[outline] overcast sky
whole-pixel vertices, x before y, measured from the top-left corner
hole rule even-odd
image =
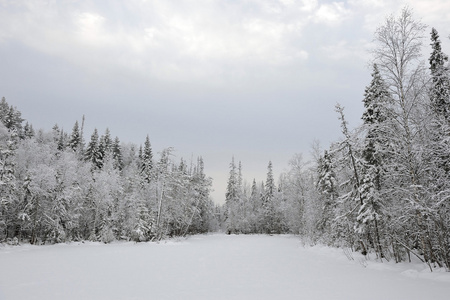
[[[435,26],[441,37],[444,52],[450,55],[450,0],[401,1],[377,0],[320,1],[316,0],[194,0],[190,1],[100,0],[0,0],[0,95],[22,112],[24,118],[38,128],[50,130],[55,123],[68,131],[85,115],[85,139],[89,139],[94,127],[102,134],[107,127],[124,142],[142,144],[148,133],[156,158],[163,148],[174,147],[176,156],[188,159],[201,155],[204,159],[206,173],[214,179],[214,201],[223,202],[231,157],[242,161],[244,176],[248,182],[265,180],[268,161],[273,161],[275,176],[288,168],[288,160],[297,152],[308,158],[312,142],[317,138],[324,148],[340,137],[339,122],[333,108],[338,101],[344,106],[351,128],[361,123],[363,90],[370,81],[370,51],[374,31],[391,12],[397,14],[406,3],[413,9],[414,16],[430,26],[426,34],[424,60],[429,55],[429,31]]]

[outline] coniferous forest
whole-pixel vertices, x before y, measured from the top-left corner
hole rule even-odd
[[[374,34],[373,64],[370,81],[361,93],[364,110],[361,116],[361,124],[355,127],[347,124],[344,108],[337,104],[334,110],[341,124],[342,138],[323,150],[317,145],[312,148],[313,159],[306,161],[301,154],[295,154],[289,162],[289,170],[275,180],[270,161],[265,182],[246,182],[242,164],[231,159],[225,203],[222,207],[215,206],[210,198],[211,180],[204,172],[203,159],[175,162],[169,147],[154,157],[148,135],[142,146],[123,143],[117,138],[112,138],[108,129],[101,135],[96,129],[89,138],[84,139],[83,123],[76,122],[71,132],[64,132],[56,124],[50,132],[36,130],[23,120],[19,110],[2,99],[0,106],[0,242],[28,242],[35,244],[87,240],[110,242],[114,240],[150,241],[175,236],[221,230],[236,234],[264,233],[268,234],[293,233],[312,243],[323,243],[331,246],[351,248],[364,254],[374,253],[378,259],[398,262],[410,260],[413,255],[429,265],[450,268],[450,73],[447,55],[443,52],[438,32],[413,18],[411,11],[407,7],[398,16],[390,15]]]

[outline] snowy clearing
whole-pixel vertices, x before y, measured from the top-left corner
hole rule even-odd
[[[342,250],[323,247],[303,247],[298,237],[257,235],[245,236],[215,234],[190,237],[186,239],[156,243],[116,243],[107,245],[99,243],[77,243],[48,246],[35,246],[25,245],[16,247],[0,246],[0,299],[218,299],[409,299],[447,299],[450,292],[450,273],[439,270],[431,273],[424,264],[399,264],[364,261],[361,256],[354,254],[355,261],[348,260]]]

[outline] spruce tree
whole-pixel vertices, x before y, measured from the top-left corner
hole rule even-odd
[[[7,102],[5,97],[2,97],[2,99],[0,102],[0,120],[6,127],[6,121],[7,115],[9,112],[9,105]]]
[[[431,36],[431,45],[433,50],[430,56],[429,60],[432,79],[431,82],[430,99],[435,113],[444,118],[450,123],[450,80],[449,69],[445,64],[448,60],[448,56],[442,52],[440,39],[436,29],[432,27]]]
[[[24,131],[23,133],[25,138],[32,138],[35,134],[34,130],[32,125],[27,122],[26,123],[23,129]]]
[[[63,130],[61,130],[59,136],[57,144],[57,149],[60,151],[64,151],[66,147],[66,135]]]
[[[3,242],[5,239],[10,237],[13,232],[14,227],[13,225],[17,218],[15,214],[15,205],[17,201],[15,193],[17,187],[16,184],[14,157],[16,149],[16,142],[11,134],[6,134],[7,139],[5,144],[1,143],[0,146],[0,242]],[[0,123],[0,134],[4,127]]]
[[[228,183],[227,182],[226,196],[225,200],[228,206],[237,201],[238,197],[238,180],[236,172],[236,166],[234,161],[234,157],[232,157],[232,160],[230,164],[230,169]]]
[[[141,162],[140,173],[142,177],[145,182],[150,183],[152,179],[153,161],[153,155],[149,137],[147,134],[146,139],[144,144],[144,148],[140,147],[140,157]]]
[[[75,152],[77,152],[78,151],[80,146],[81,146],[81,138],[79,126],[78,121],[76,121],[74,125],[72,130],[72,134],[71,134],[68,142],[68,146]]]
[[[268,166],[267,176],[265,184],[263,200],[262,206],[263,212],[263,229],[265,233],[272,233],[277,230],[275,209],[274,202],[274,197],[276,189],[274,178],[273,176],[272,163],[273,162],[269,161]]]
[[[85,160],[92,162],[96,168],[99,164],[98,159],[99,161],[99,138],[97,129],[95,128],[87,147],[85,152],[84,155]]]
[[[105,140],[104,136],[101,136],[99,140],[98,149],[96,157],[96,164],[97,168],[101,169],[103,166],[104,161],[106,156],[107,156],[107,149]]]
[[[450,73],[447,64],[448,56],[442,51],[438,33],[434,27],[431,32],[431,45],[433,50],[429,59],[431,74],[431,84],[429,93],[432,111],[430,126],[430,140],[427,145],[430,149],[429,154],[429,159],[430,165],[428,174],[431,198],[435,201],[430,205],[437,216],[431,218],[434,222],[433,227],[438,228],[433,235],[432,242],[433,246],[430,245],[430,258],[439,257],[439,260],[444,262],[448,269],[450,266],[450,224],[449,220],[450,212],[450,203],[446,199],[445,193],[450,189],[449,183],[450,179],[450,153],[449,149],[450,133]]]
[[[328,233],[332,233],[332,221],[334,217],[334,211],[337,203],[338,197],[338,192],[337,190],[338,186],[335,172],[332,163],[331,156],[328,151],[325,150],[323,156],[319,158],[318,162],[317,171],[318,176],[316,185],[320,195],[323,197],[321,218],[319,221],[319,228],[323,233],[327,232]]]
[[[234,160],[234,155],[230,164],[230,168],[229,175],[225,197],[225,219],[226,229],[228,234],[237,232],[238,221],[239,215],[238,206],[239,202],[238,176],[236,170],[236,166]]]
[[[120,145],[120,141],[118,137],[116,137],[113,143],[112,150],[113,157],[114,161],[114,167],[118,169],[118,170],[122,170],[124,165],[123,159],[121,146]]]
[[[380,241],[380,223],[383,214],[382,210],[383,204],[383,200],[381,196],[382,182],[383,171],[388,159],[389,145],[388,135],[392,127],[387,124],[391,116],[390,110],[391,100],[389,92],[379,72],[376,63],[373,67],[372,80],[370,85],[366,88],[363,101],[365,109],[362,118],[365,127],[367,131],[362,152],[364,161],[364,165],[361,183],[359,190],[361,197],[362,204],[358,212],[357,221],[357,229],[360,234],[366,232],[368,237],[372,239],[368,232],[373,231],[374,241],[369,241],[381,259],[384,256]]]
[[[56,124],[52,127],[52,132],[53,140],[57,145],[59,138],[60,134],[60,130],[58,125]]]
[[[105,148],[105,152],[108,153],[112,151],[113,145],[113,141],[112,141],[110,132],[109,128],[106,128],[105,133],[103,136],[104,144]]]
[[[9,132],[15,132],[15,137],[23,138],[23,131],[22,122],[25,120],[21,116],[21,112],[11,105],[11,106],[7,103],[5,97],[3,97],[0,103],[0,122],[7,128]]]

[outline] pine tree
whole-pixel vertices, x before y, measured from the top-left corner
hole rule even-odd
[[[14,213],[15,202],[18,202],[15,196],[16,184],[16,178],[14,174],[14,168],[15,168],[13,159],[16,148],[16,144],[11,134],[7,134],[7,139],[4,145],[0,144],[0,241],[3,241],[11,236],[11,230],[14,226],[13,225],[17,217]],[[3,126],[0,125],[0,130],[1,132]]]
[[[10,105],[10,109],[7,115],[6,120],[5,126],[11,131],[15,131],[18,136],[22,137],[23,132],[22,123],[24,120],[21,116],[21,112],[16,109],[15,107],[11,106]]]
[[[144,145],[144,149],[140,148],[140,152],[141,164],[140,173],[142,177],[145,182],[150,183],[152,179],[153,161],[153,157],[152,150],[149,138],[147,134],[146,139]]]
[[[148,241],[154,238],[155,234],[154,229],[154,225],[155,221],[151,213],[145,203],[141,202],[138,207],[138,219],[132,234],[132,238],[137,242],[143,242]]]
[[[84,159],[93,163],[95,167],[99,167],[100,163],[99,161],[100,157],[99,150],[99,138],[97,129],[95,128],[84,154]]]
[[[229,205],[234,202],[237,202],[238,198],[238,180],[236,172],[236,166],[234,161],[234,157],[232,157],[232,160],[230,164],[230,169],[225,198],[226,203]]]
[[[269,161],[268,166],[267,176],[264,188],[265,193],[264,193],[262,206],[263,212],[263,229],[265,233],[272,233],[276,231],[276,216],[275,212],[274,199],[276,188],[274,178],[273,176],[272,163],[273,162]]]
[[[241,161],[239,161],[238,166],[237,188],[239,193],[241,194],[242,193],[243,185],[242,169],[242,165]]]
[[[446,200],[446,195],[450,189],[450,151],[449,142],[450,132],[449,128],[450,122],[450,73],[449,68],[445,64],[448,60],[448,56],[442,52],[438,32],[433,28],[431,32],[431,45],[433,50],[429,59],[431,74],[431,85],[429,93],[432,110],[430,126],[429,142],[427,144],[429,151],[429,156],[428,160],[430,165],[428,174],[429,182],[429,193],[434,201],[430,203],[431,211],[435,212],[432,225],[436,230],[427,236],[431,236],[430,254],[429,256],[432,260],[439,256],[438,264],[444,264],[450,268],[450,203]]]
[[[81,146],[81,138],[79,126],[78,121],[76,121],[73,127],[71,136],[70,137],[68,143],[68,147],[69,147],[75,152],[77,152],[78,151],[80,146]]]
[[[23,129],[24,131],[24,137],[27,138],[32,138],[35,134],[34,130],[32,125],[27,122],[26,123]]]
[[[429,60],[432,79],[431,81],[430,98],[433,109],[437,115],[444,117],[447,122],[450,122],[450,80],[449,69],[445,64],[448,60],[448,56],[442,52],[440,39],[436,29],[432,27],[431,36],[431,45],[433,50],[430,56]]]
[[[66,147],[66,135],[63,130],[61,130],[57,144],[57,149],[60,151],[64,151]]]
[[[112,153],[114,161],[114,167],[118,169],[118,170],[122,170],[124,165],[123,160],[122,152],[120,144],[120,141],[118,137],[116,137],[113,143],[112,149]]]
[[[267,176],[265,186],[265,197],[266,201],[271,201],[272,197],[273,198],[275,190],[276,190],[274,178],[273,176],[272,163],[273,162],[269,161],[268,166]]]
[[[11,107],[7,102],[4,96],[0,102],[0,122],[7,128],[9,132],[14,132],[15,139],[18,137],[23,138],[23,131],[22,122],[25,120],[21,116],[21,112],[11,105]]]
[[[53,141],[56,143],[58,143],[59,137],[61,132],[58,125],[56,124],[52,127],[52,131]]]
[[[251,233],[257,233],[258,231],[258,219],[260,211],[262,205],[260,200],[259,191],[257,185],[255,177],[252,182],[251,191],[249,200],[251,217]]]
[[[110,132],[109,128],[106,128],[105,133],[103,136],[104,145],[105,151],[105,153],[108,153],[112,151],[113,145],[113,141],[112,141]]]
[[[382,187],[382,174],[388,158],[389,147],[388,132],[394,128],[386,124],[392,115],[390,112],[391,98],[386,86],[379,72],[376,63],[373,67],[372,80],[370,85],[366,88],[363,101],[365,110],[362,116],[367,132],[362,153],[364,160],[363,178],[359,190],[362,201],[362,205],[358,212],[356,227],[359,233],[369,232],[373,224],[375,241],[370,241],[380,258],[384,257],[380,241],[380,230],[379,225],[383,214],[382,212],[383,202],[380,196]],[[369,233],[367,233],[370,239]]]
[[[234,233],[238,230],[236,228],[238,216],[237,215],[238,213],[237,208],[239,201],[238,180],[236,170],[236,166],[234,160],[234,155],[230,164],[230,170],[229,175],[225,197],[225,213],[227,232],[230,233]]]
[[[389,143],[388,138],[388,132],[393,129],[386,124],[388,120],[392,118],[391,107],[391,100],[389,92],[379,72],[377,65],[375,63],[373,67],[372,80],[370,85],[366,88],[363,101],[365,110],[362,116],[362,119],[367,130],[363,152],[363,156],[366,164],[375,168],[375,172],[374,183],[378,190],[381,188],[380,175],[381,169],[383,165],[383,157],[386,157]]]
[[[2,122],[6,127],[6,119],[9,112],[9,105],[7,102],[5,97],[2,97],[2,99],[0,102],[0,122]]]
[[[99,139],[98,149],[96,157],[96,165],[98,169],[101,169],[103,167],[104,161],[108,154],[106,149],[107,149],[104,136],[101,136]]]
[[[317,169],[318,176],[316,185],[319,192],[323,197],[322,213],[322,217],[319,221],[319,229],[327,233],[331,233],[332,221],[334,217],[334,210],[336,206],[338,198],[338,186],[335,172],[332,163],[331,156],[325,149],[323,156],[319,158]]]

